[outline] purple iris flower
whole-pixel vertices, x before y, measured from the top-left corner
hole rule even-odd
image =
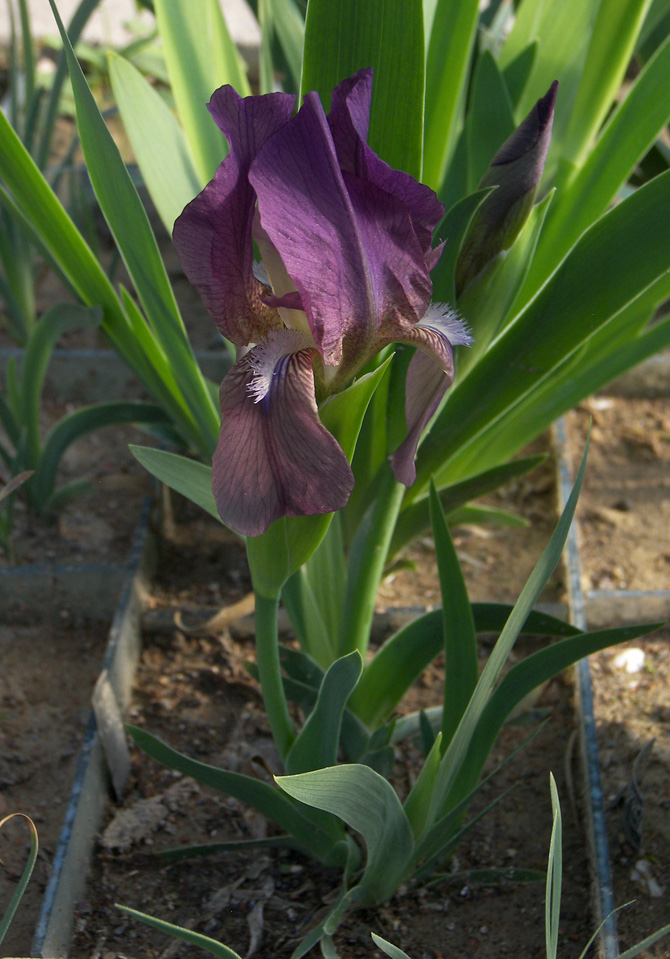
[[[443,247],[432,248],[432,234],[444,211],[434,192],[408,175],[390,168],[366,145],[373,71],[364,69],[334,88],[330,115],[326,116],[316,93],[307,94],[298,113],[293,117],[294,96],[280,93],[241,98],[230,85],[218,89],[207,106],[229,142],[231,150],[209,185],[187,206],[175,224],[174,239],[185,272],[200,293],[221,333],[238,347],[238,360],[221,384],[221,430],[213,461],[213,490],[222,521],[244,535],[258,535],[279,517],[333,512],[346,505],[354,483],[351,467],[338,443],[319,421],[318,404],[346,387],[376,353],[389,343],[402,341],[419,347],[408,368],[406,387],[407,438],[391,458],[396,479],[409,486],[415,479],[414,457],[420,436],[453,379],[453,345],[470,341],[464,325],[444,305],[430,305],[432,286],[429,274]],[[253,240],[261,254],[262,266],[253,262]]]

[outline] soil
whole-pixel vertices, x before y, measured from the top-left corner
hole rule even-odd
[[[67,566],[85,563],[125,563],[143,502],[152,490],[152,480],[127,449],[130,443],[155,445],[153,438],[140,430],[123,426],[109,426],[78,439],[66,452],[59,468],[57,488],[73,480],[88,479],[90,486],[89,491],[70,500],[57,515],[37,516],[18,493],[14,502],[14,518],[10,541],[10,555],[0,553],[0,568],[40,564]],[[53,402],[44,407],[44,435],[50,423],[55,423],[70,410],[69,405]]]
[[[40,836],[40,852],[31,880],[12,928],[3,943],[1,955],[30,956],[30,945],[67,804],[90,709],[90,696],[101,665],[107,639],[107,628],[63,614],[63,609],[51,607],[48,625],[13,624],[0,627],[0,818],[12,812],[26,812],[35,822]],[[4,910],[23,868],[29,843],[26,825],[16,819],[0,832],[0,912]]]
[[[581,535],[580,551],[584,589],[670,590],[670,402],[667,398],[649,399],[597,396],[583,404],[569,416],[573,467],[577,465],[585,444],[589,423],[593,422],[586,476],[578,507]]]
[[[670,630],[666,629],[652,635],[593,657],[591,664],[604,796],[608,807],[607,821],[615,900],[618,905],[634,901],[634,905],[622,910],[618,916],[618,929],[622,946],[629,946],[670,921]],[[667,939],[648,952],[660,959],[668,956],[669,948]],[[632,785],[634,777],[641,795],[637,800]]]

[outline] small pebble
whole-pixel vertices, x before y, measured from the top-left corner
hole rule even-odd
[[[616,655],[613,660],[613,665],[618,669],[624,670],[630,674],[639,672],[644,668],[645,660],[645,654],[642,649],[634,647],[624,650]]]

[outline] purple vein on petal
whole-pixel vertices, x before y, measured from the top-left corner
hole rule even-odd
[[[254,395],[254,379],[258,374],[256,367],[268,362],[268,356],[254,359],[252,350],[228,373],[221,386],[222,423],[219,442],[213,458],[213,490],[222,521],[244,535],[260,535],[275,520],[281,517],[333,512],[345,506],[353,487],[353,476],[347,459],[336,440],[320,423],[315,401],[312,365],[313,348],[284,353],[279,349],[272,375],[267,378],[268,389],[263,396]]]

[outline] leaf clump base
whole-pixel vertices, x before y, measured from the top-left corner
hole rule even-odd
[[[176,789],[176,776],[137,753],[123,813],[153,797],[168,810],[159,828],[149,829],[124,852],[103,845],[98,851],[86,901],[79,908],[72,959],[88,959],[95,951],[139,954],[158,959],[169,945],[171,956],[186,954],[186,945],[168,944],[162,935],[118,913],[113,903],[126,903],[177,924],[188,924],[245,955],[252,944],[263,959],[287,957],[309,928],[322,917],[337,889],[339,875],[287,849],[257,850],[167,864],[156,858],[154,852],[186,843],[258,838],[267,834],[267,822],[237,802],[197,787],[195,791]],[[198,759],[264,778],[277,769],[276,756],[258,694],[242,665],[253,653],[252,647],[229,639],[188,637],[176,631],[147,638],[130,719]],[[490,959],[522,953],[529,957],[542,955],[543,883],[480,885],[460,876],[431,888],[404,889],[382,908],[349,914],[335,937],[342,959],[360,959],[374,955],[369,928],[394,941],[412,955],[476,956]],[[552,813],[543,773],[548,768],[556,769],[562,791],[569,792],[563,776],[566,743],[574,723],[571,686],[558,679],[546,688],[533,708],[551,711],[551,723],[483,792],[477,801],[484,805],[518,779],[520,785],[465,838],[449,868],[460,873],[476,868],[545,868]],[[566,812],[564,914],[567,957],[580,955],[578,946],[588,938],[590,917],[583,907],[590,894],[582,828]],[[420,769],[420,750],[410,741],[399,752],[392,783],[402,797]],[[443,681],[438,663],[414,689],[407,709],[434,702]],[[496,765],[528,735],[528,725],[508,726],[492,755]]]

